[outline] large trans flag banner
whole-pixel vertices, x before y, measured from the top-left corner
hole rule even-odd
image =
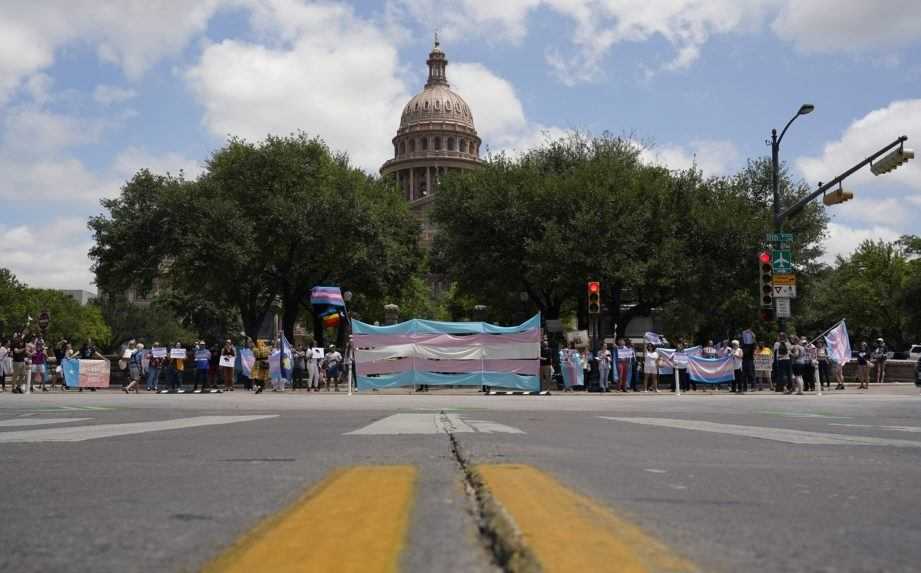
[[[582,358],[579,352],[571,349],[564,349],[560,351],[560,365],[564,381],[565,388],[570,388],[584,385],[584,372]]]
[[[829,356],[837,363],[843,365],[849,362],[851,358],[851,347],[845,321],[843,320],[830,330],[829,330],[825,337],[827,347]]]
[[[734,369],[733,358],[729,355],[716,358],[707,358],[697,355],[688,355],[687,369],[690,379],[697,383],[717,384],[722,383],[732,382],[734,378]]]
[[[106,360],[72,359],[63,359],[62,369],[65,381],[68,387],[94,388],[105,388],[109,387],[110,379],[110,363]]]
[[[533,391],[539,390],[540,328],[540,315],[536,315],[518,326],[503,327],[481,322],[445,322],[415,319],[388,326],[377,326],[352,320],[352,344],[355,350],[358,389],[389,388],[416,385],[488,386]]]

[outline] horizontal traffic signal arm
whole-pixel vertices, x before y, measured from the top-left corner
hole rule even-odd
[[[903,135],[893,142],[879,150],[869,157],[839,175],[829,182],[822,185],[815,191],[776,216],[775,225],[781,225],[785,219],[797,213],[813,200],[838,185],[848,177],[865,166],[872,163],[880,157],[894,148],[898,146],[902,146],[908,137]]]

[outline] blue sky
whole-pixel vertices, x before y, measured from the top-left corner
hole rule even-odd
[[[770,154],[764,143],[772,127],[781,128],[803,102],[814,103],[817,111],[796,121],[783,142],[782,156],[794,173],[811,184],[827,180],[903,133],[916,148],[921,137],[921,4],[915,1],[803,0],[520,0],[309,2],[298,0],[126,0],[103,3],[92,0],[5,0],[0,9],[0,263],[32,286],[94,289],[86,253],[91,243],[85,218],[100,211],[99,198],[116,195],[121,184],[140,168],[197,176],[206,157],[231,133],[251,139],[299,130],[320,135],[370,172],[388,158],[402,106],[425,83],[425,59],[437,28],[449,60],[448,80],[470,106],[483,141],[492,151],[521,151],[549,136],[575,129],[629,135],[649,144],[645,158],[678,169],[696,164],[709,175],[732,174],[750,158]],[[858,198],[833,210],[826,246],[828,261],[868,238],[893,239],[904,233],[921,234],[921,164],[917,160],[882,178],[863,172],[848,185]]]

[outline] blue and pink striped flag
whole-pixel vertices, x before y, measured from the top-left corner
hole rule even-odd
[[[722,356],[718,358],[706,358],[696,355],[688,355],[688,361],[687,368],[690,379],[697,383],[717,384],[722,383],[732,382],[734,378],[734,367],[733,358],[728,355]]]
[[[315,286],[311,291],[311,296],[310,303],[313,305],[327,305],[345,308],[345,304],[340,287],[328,286]]]

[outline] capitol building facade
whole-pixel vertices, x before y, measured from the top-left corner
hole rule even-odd
[[[431,244],[432,232],[429,214],[441,176],[452,171],[475,169],[480,166],[479,156],[481,141],[476,131],[471,111],[465,101],[451,89],[446,76],[447,59],[437,39],[427,61],[428,79],[422,91],[409,100],[403,110],[397,134],[393,139],[393,157],[382,165],[380,172],[383,177],[392,177],[405,198],[420,218],[423,226],[422,244]]]

